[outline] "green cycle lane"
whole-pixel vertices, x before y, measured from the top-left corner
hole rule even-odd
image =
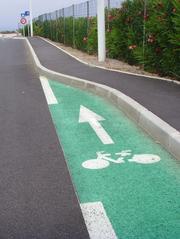
[[[59,104],[49,106],[59,139],[64,151],[65,156],[80,202],[80,203],[97,202],[102,202],[109,219],[118,238],[125,239],[175,239],[180,238],[180,163],[158,144],[156,143],[121,112],[112,105],[101,98],[90,93],[49,80],[49,83],[56,98]],[[88,117],[91,118],[88,122]]]

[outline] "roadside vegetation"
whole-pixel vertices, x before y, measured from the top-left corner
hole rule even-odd
[[[126,0],[120,8],[106,9],[106,39],[107,55],[109,58],[118,59],[132,64],[141,66],[144,70],[158,74],[162,76],[170,76],[179,79],[180,77],[180,0],[148,0],[146,9],[144,12],[144,0]],[[97,54],[97,17],[83,17],[77,18],[69,17],[65,18],[61,17],[56,20],[47,20],[43,22],[38,19],[34,24],[34,29],[35,35],[45,37],[50,39],[78,49],[91,54]]]
[[[9,34],[16,33],[16,31],[11,31],[7,30],[5,31],[0,31],[0,34]]]

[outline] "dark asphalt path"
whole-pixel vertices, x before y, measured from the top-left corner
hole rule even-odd
[[[134,76],[126,74],[115,72],[111,72],[106,70],[100,69],[94,67],[90,67],[81,63],[76,60],[55,47],[46,42],[39,38],[30,38],[30,42],[34,49],[42,65],[52,70],[65,74],[82,78],[87,80],[92,81],[106,85],[119,90],[132,98],[138,102],[158,116],[165,121],[175,128],[180,131],[180,85],[163,81],[147,78],[139,76]]]
[[[89,238],[67,168],[61,147],[59,144],[44,95],[37,74],[34,69],[25,40],[0,40],[0,239],[84,239]]]

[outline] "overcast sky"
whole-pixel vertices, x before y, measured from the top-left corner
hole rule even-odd
[[[29,0],[0,0],[0,31],[5,30],[13,30],[18,28],[18,23],[20,19],[20,14],[25,11],[30,9],[29,8]],[[85,0],[32,0],[33,14],[36,18],[40,14],[45,13],[66,7],[76,3],[83,2],[87,1]]]

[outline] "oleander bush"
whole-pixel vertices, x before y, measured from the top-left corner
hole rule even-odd
[[[147,5],[147,10],[144,14],[144,0],[125,0],[120,8],[116,9],[106,10],[106,39],[107,55],[108,57],[125,61],[131,64],[141,65],[145,70],[157,73],[163,76],[171,76],[178,79],[180,75],[180,2],[179,0],[150,0],[146,1]],[[97,54],[97,17],[87,17],[74,18],[74,22],[72,17],[65,18],[65,23],[63,17],[58,18],[60,19],[42,22],[38,20],[34,24],[34,31],[36,35],[38,35],[49,38],[54,41],[57,41],[89,53],[90,54]]]

